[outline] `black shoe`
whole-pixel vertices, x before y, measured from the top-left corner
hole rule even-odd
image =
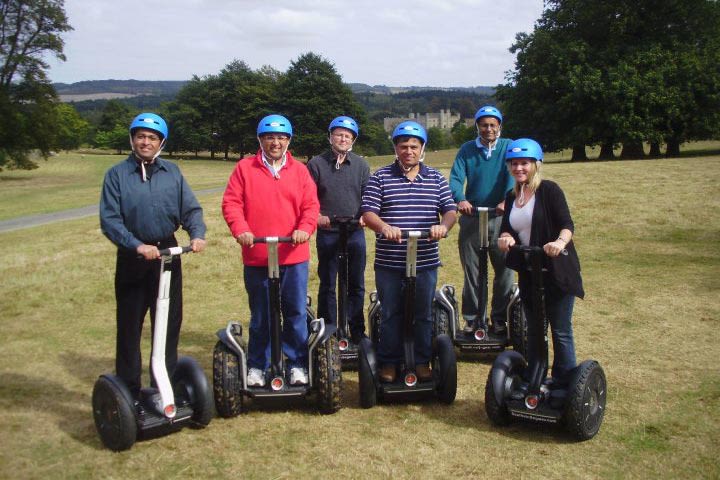
[[[529,390],[529,383],[525,382],[526,381],[521,381],[517,387],[511,392],[511,398],[514,400],[520,400],[524,399],[527,394]]]
[[[468,321],[467,320],[466,325],[463,329],[463,333],[468,334],[473,334],[475,330],[475,325],[474,321]]]
[[[548,377],[541,383],[550,389],[562,389],[567,388],[568,384],[564,381],[556,378]]]

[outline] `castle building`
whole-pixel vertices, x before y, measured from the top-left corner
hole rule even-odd
[[[450,130],[461,118],[459,114],[452,114],[450,110],[441,109],[439,113],[427,113],[423,114],[415,113],[409,113],[407,117],[384,117],[383,122],[385,131],[390,132],[400,123],[404,121],[411,120],[417,122],[427,129],[435,127],[445,130]]]

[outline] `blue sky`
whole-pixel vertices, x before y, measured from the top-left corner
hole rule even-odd
[[[74,31],[64,34],[66,62],[49,59],[51,81],[67,83],[106,79],[185,80],[218,72],[234,59],[244,60],[253,70],[267,64],[283,72],[301,54],[312,51],[332,62],[344,81],[393,86],[461,86],[494,85],[504,82],[505,72],[513,68],[515,58],[508,50],[518,32],[530,32],[542,12],[543,0],[446,0],[382,1],[279,0],[271,1],[241,0],[65,0],[65,8]]]

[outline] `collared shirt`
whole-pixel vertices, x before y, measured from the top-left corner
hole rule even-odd
[[[414,230],[427,231],[430,227],[439,223],[440,216],[450,211],[456,211],[457,207],[454,202],[447,181],[439,171],[420,163],[420,169],[413,181],[407,180],[397,162],[379,169],[370,178],[362,199],[361,212],[374,212],[385,222],[404,231]],[[406,239],[399,243],[382,238],[381,234],[376,234],[376,246],[375,267],[381,267],[397,269],[404,269],[406,256]],[[417,269],[421,270],[440,267],[438,241],[418,241]]]
[[[504,200],[506,194],[514,185],[514,180],[507,167],[505,159],[506,151],[512,140],[504,138],[498,138],[490,154],[484,145],[478,146],[477,139],[465,143],[460,147],[452,166],[449,178],[449,184],[454,200],[458,203],[466,199],[474,207],[494,207]]]
[[[156,158],[154,172],[147,181],[143,182],[141,169],[134,156],[130,155],[126,160],[110,168],[105,175],[100,202],[100,222],[102,232],[118,247],[134,251],[142,244],[153,244],[171,237],[180,225],[189,233],[191,239],[204,238],[206,230],[202,209],[195,196],[177,166],[170,162]]]
[[[270,163],[264,152],[260,155],[262,156],[262,161],[265,166],[276,179],[280,177],[279,173],[282,168],[286,165],[287,159],[287,155],[284,153],[282,161],[277,169]]]
[[[309,160],[307,167],[317,187],[321,214],[332,218],[333,216],[358,217],[362,196],[370,175],[370,169],[366,160],[358,155],[351,152],[347,153],[345,160],[336,169],[336,154],[329,150]]]
[[[492,154],[493,150],[497,147],[499,138],[498,138],[488,146],[485,146],[482,142],[480,136],[475,139],[476,144],[481,151],[483,155],[487,160]]]

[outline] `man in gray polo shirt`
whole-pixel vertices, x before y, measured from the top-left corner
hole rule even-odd
[[[339,234],[337,229],[331,227],[331,220],[335,217],[350,217],[359,219],[361,199],[370,174],[369,166],[365,159],[350,151],[359,133],[358,125],[351,117],[339,116],[332,120],[328,128],[330,149],[312,158],[307,165],[309,171],[316,184],[320,207],[317,235],[318,271],[320,282],[318,297],[318,318],[324,318],[328,323],[337,324],[336,282],[338,271],[337,257],[339,244]],[[348,295],[347,304],[350,333],[354,343],[358,343],[365,331],[363,310],[364,292],[364,276],[366,260],[366,246],[363,228],[356,228],[348,237]]]

